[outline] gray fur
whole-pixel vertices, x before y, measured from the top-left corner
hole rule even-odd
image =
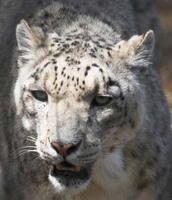
[[[133,163],[133,155],[138,153],[136,161],[132,166],[131,171],[136,171],[139,173],[146,164],[156,156],[159,158],[156,171],[154,167],[155,174],[162,173],[163,168],[162,163],[167,161],[164,161],[166,148],[162,147],[162,135],[168,135],[169,131],[169,118],[168,109],[159,84],[159,77],[155,69],[151,68],[147,79],[142,80],[143,88],[146,88],[146,97],[147,101],[146,106],[149,111],[147,118],[146,124],[144,126],[144,133],[141,131],[139,131],[138,138],[134,139],[125,147],[123,151],[126,156],[126,166],[129,171],[130,169],[130,162]],[[133,35],[137,33],[142,33],[149,29],[147,27],[152,28],[148,25],[146,28],[137,26],[137,22],[134,15],[138,13],[132,10],[133,8],[129,1],[119,1],[113,2],[113,5],[119,5],[112,7],[112,2],[109,2],[109,9],[104,10],[103,2],[97,3],[95,1],[95,9],[91,1],[91,4],[84,4],[84,1],[79,3],[80,8],[76,8],[80,13],[90,15],[97,16],[101,20],[106,23],[111,27],[109,28],[106,26],[99,24],[96,31],[101,34],[111,38],[113,36],[114,43],[116,43],[122,39],[129,39]],[[67,33],[67,26],[77,19],[78,20],[77,14],[74,14],[67,10],[58,15],[57,13],[54,13],[53,16],[57,14],[56,18],[59,20],[55,20],[53,25],[49,24],[50,21],[46,19],[41,18],[41,12],[35,15],[35,17],[28,20],[30,25],[34,25],[39,26],[43,29],[44,33],[54,30],[59,34]],[[45,175],[43,170],[43,175],[35,176],[34,173],[37,172],[38,165],[34,167],[34,162],[39,163],[34,160],[31,165],[33,168],[30,172],[26,167],[20,165],[21,172],[28,173],[32,175],[33,172],[34,181],[36,184],[41,182]],[[25,136],[17,132],[16,135],[16,139],[14,139],[14,146],[22,146],[22,138],[25,139]],[[142,185],[142,181],[137,173],[134,182],[138,184]],[[157,142],[163,150],[163,152],[161,152],[161,156],[157,156],[158,151],[156,145]],[[153,186],[157,180],[155,180],[156,175],[152,179],[147,181],[151,181]],[[30,164],[29,157],[26,159],[29,161],[23,160],[22,165],[26,162],[26,163]],[[149,165],[148,167],[148,171],[143,172],[149,176],[152,172],[149,172]],[[95,32],[94,27],[89,25],[92,32]],[[154,140],[150,140],[148,139],[156,136],[156,143]],[[21,144],[17,144],[16,141],[18,141],[21,136]],[[88,19],[87,24],[92,24],[92,20]],[[76,7],[78,2],[74,1],[72,4]],[[45,187],[41,186],[42,189],[46,188],[47,183],[43,186]],[[35,199],[38,198],[32,192]],[[47,194],[51,196],[53,192]],[[155,116],[154,113],[158,113]],[[142,158],[144,153],[144,159]],[[112,27],[113,31],[110,30]],[[41,22],[45,20],[44,23]],[[40,162],[40,166],[42,166]],[[34,188],[34,182],[33,185]]]

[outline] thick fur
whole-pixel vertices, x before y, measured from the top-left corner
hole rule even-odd
[[[17,166],[20,170],[19,175],[21,183],[31,192],[33,199],[39,199],[39,195],[44,192],[45,198],[52,198],[93,199],[98,198],[103,200],[108,199],[123,200],[134,199],[156,199],[166,175],[164,172],[168,170],[167,150],[166,143],[170,134],[170,118],[167,105],[160,84],[160,79],[156,69],[154,60],[155,50],[155,36],[152,30],[139,36],[135,22],[131,4],[127,1],[116,1],[117,5],[115,16],[110,16],[103,20],[103,16],[98,19],[79,13],[70,6],[64,6],[60,4],[53,4],[45,9],[38,12],[27,22],[23,20],[17,25],[16,32],[18,54],[17,58],[18,73],[14,87],[14,102],[16,110],[16,116],[13,147],[17,157],[19,147],[27,145],[26,141],[29,135],[35,144],[36,149],[26,149],[38,153],[40,159],[33,160],[32,154],[19,157],[19,162]],[[82,141],[78,150],[66,158],[71,164],[82,166],[91,165],[89,180],[83,183],[67,180],[68,184],[50,175],[48,181],[49,167],[43,160],[47,160],[52,164],[58,164],[63,160],[51,146],[52,141],[59,141],[63,143],[75,145]],[[30,92],[33,90],[45,90],[48,95],[48,103],[36,101]],[[98,95],[113,96],[109,104],[98,107],[94,102]],[[125,14],[120,11],[124,10]]]

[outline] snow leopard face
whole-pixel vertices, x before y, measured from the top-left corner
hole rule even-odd
[[[109,40],[98,35],[93,35],[88,32],[81,33],[76,31],[60,36],[55,33],[44,34],[40,28],[36,27],[30,27],[24,20],[17,27],[17,37],[19,54],[18,61],[19,72],[15,85],[14,94],[17,113],[20,117],[24,127],[36,138],[36,148],[41,158],[47,161],[50,166],[49,179],[59,193],[71,191],[77,192],[84,188],[94,179],[95,167],[95,163],[101,158],[106,157],[107,154],[112,154],[117,146],[125,143],[135,136],[136,131],[144,119],[144,91],[140,89],[140,77],[144,76],[148,70],[150,54],[152,53],[154,36],[152,30],[142,36],[134,36],[127,41],[122,41],[116,44]]]

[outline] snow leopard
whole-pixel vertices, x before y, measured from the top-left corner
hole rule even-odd
[[[17,45],[14,55],[18,72],[16,76],[13,91],[16,116],[13,147],[19,162],[17,166],[21,179],[21,184],[26,187],[33,199],[73,199],[82,200],[99,198],[101,200],[111,199],[120,200],[140,200],[145,199],[152,200],[157,198],[167,174],[168,168],[167,150],[166,146],[170,133],[170,119],[169,110],[160,83],[160,78],[155,65],[155,44],[156,40],[154,31],[150,30],[142,34],[138,34],[131,6],[127,0],[122,2],[117,1],[116,14],[112,25],[107,15],[105,20],[90,16],[68,5],[53,3],[49,6],[37,12],[30,18],[21,20],[16,28],[16,35]]]

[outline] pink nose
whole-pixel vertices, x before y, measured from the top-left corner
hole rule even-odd
[[[51,145],[55,151],[59,154],[64,157],[76,151],[80,145],[82,143],[80,142],[75,145],[73,144],[64,144],[57,142],[52,142]]]

